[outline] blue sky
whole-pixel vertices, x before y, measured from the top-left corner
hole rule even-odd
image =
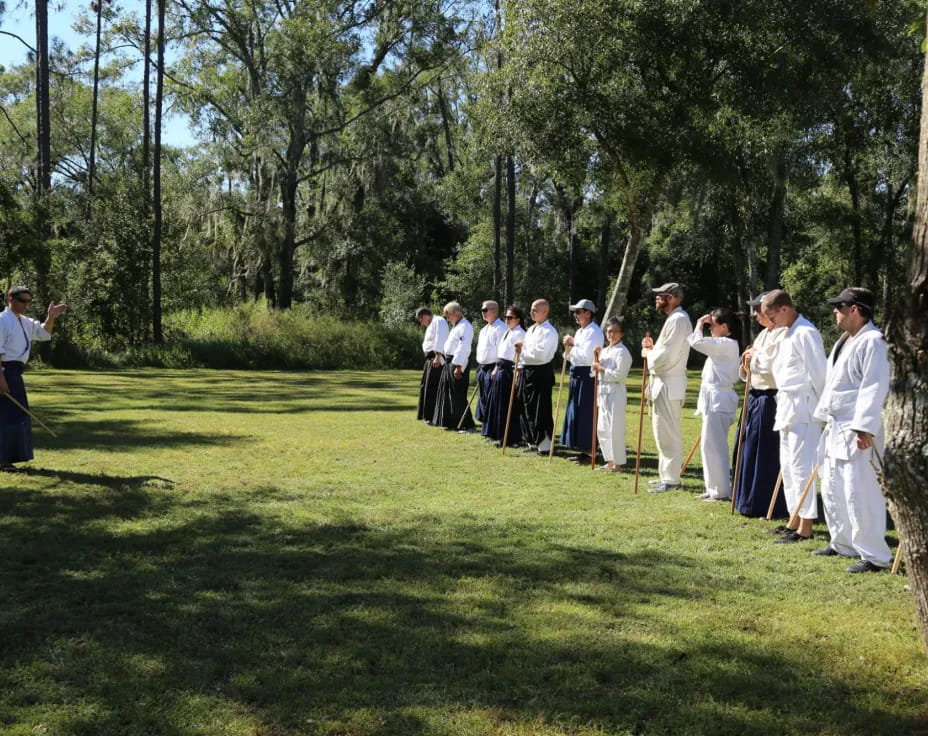
[[[82,3],[71,0],[49,3],[49,35],[64,42],[66,46],[75,49],[88,40],[75,32],[72,27],[81,10],[89,7],[89,1]],[[21,0],[6,0],[6,12],[0,21],[0,29],[18,35],[27,43],[34,47],[35,43],[35,24],[31,4],[23,5]],[[180,116],[172,116],[166,120],[163,138],[166,143],[179,146],[191,145],[195,142],[189,129],[187,119]],[[26,63],[28,50],[20,41],[5,35],[0,35],[0,65],[11,66]],[[136,0],[127,0],[121,7],[143,13],[144,5]]]

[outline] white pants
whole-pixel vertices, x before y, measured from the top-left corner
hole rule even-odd
[[[728,432],[734,420],[734,413],[709,411],[702,417],[701,450],[705,487],[709,497],[717,499],[729,498],[731,494],[730,467],[730,455],[728,443]]]
[[[600,393],[598,398],[599,402],[597,428],[597,436],[604,459],[608,462],[613,462],[618,465],[624,465],[626,461],[625,430],[626,398],[626,385],[616,385],[608,394]]]
[[[826,519],[831,537],[830,547],[844,556],[858,556],[880,567],[888,567],[892,560],[892,554],[885,540],[886,526],[886,506],[875,471],[870,463],[873,450],[860,451],[850,443],[856,443],[856,435],[848,436],[844,452],[834,453],[832,439],[840,443],[844,438],[836,436],[841,431],[836,424],[829,424],[823,437],[823,455],[820,470],[820,483]],[[835,454],[850,454],[850,459],[842,459]]]
[[[658,465],[660,482],[670,484],[680,484],[680,474],[683,458],[683,444],[681,419],[683,400],[672,400],[668,398],[668,392],[665,386],[653,402],[652,411],[652,429],[659,456]]]
[[[811,474],[816,465],[819,439],[821,434],[820,426],[816,421],[791,426],[779,430],[780,442],[780,461],[782,476],[782,486],[787,507],[791,517],[796,511],[796,507]],[[803,519],[817,519],[817,499],[813,486],[799,511],[799,517]]]

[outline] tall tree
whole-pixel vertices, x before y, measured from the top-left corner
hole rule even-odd
[[[163,342],[161,264],[163,217],[162,188],[162,126],[164,99],[165,59],[165,45],[166,31],[165,26],[166,0],[157,0],[158,26],[156,44],[156,81],[154,122],[153,171],[153,191],[152,196],[153,214],[151,250],[152,262],[151,270],[152,286],[152,338],[157,343]]]

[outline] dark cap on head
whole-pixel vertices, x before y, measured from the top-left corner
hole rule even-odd
[[[872,314],[874,307],[874,298],[873,294],[870,290],[860,287],[848,287],[841,292],[837,297],[827,299],[827,303],[832,306],[845,305],[860,307]]]
[[[666,294],[677,298],[682,301],[683,297],[683,288],[678,282],[668,282],[656,288],[652,288],[652,292],[659,295],[662,294]]]
[[[766,291],[753,298],[748,300],[747,304],[752,307],[758,307],[762,304],[763,299],[769,292]]]

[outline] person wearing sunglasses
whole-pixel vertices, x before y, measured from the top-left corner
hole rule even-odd
[[[481,315],[486,325],[479,331],[476,350],[476,359],[478,366],[476,377],[478,388],[478,401],[476,411],[476,419],[483,424],[481,431],[482,435],[488,439],[496,439],[489,437],[487,423],[487,411],[493,373],[496,367],[499,343],[507,330],[506,324],[499,316],[499,307],[497,302],[493,300],[487,300],[482,303],[481,310]]]
[[[892,558],[886,539],[886,506],[875,468],[879,466],[884,438],[882,408],[889,391],[890,369],[886,343],[882,334],[872,321],[874,304],[873,293],[864,288],[851,286],[829,301],[838,327],[844,330],[828,358],[825,386],[815,410],[815,417],[826,423],[819,452],[821,493],[831,541],[827,547],[812,552],[819,556],[860,557],[859,561],[847,568],[850,573],[878,572],[889,568]]]
[[[561,435],[561,445],[582,451],[570,459],[579,463],[589,463],[591,459],[589,453],[592,447],[594,395],[594,379],[591,367],[594,360],[594,350],[602,348],[604,341],[603,331],[593,319],[596,311],[596,305],[589,299],[582,299],[569,307],[578,326],[574,336],[565,336],[564,343],[570,368],[568,396]]]
[[[521,444],[520,408],[511,391],[516,357],[515,344],[524,340],[526,333],[522,325],[522,310],[514,305],[508,305],[504,312],[504,319],[507,329],[500,341],[497,352],[497,361],[491,377],[491,386],[488,400],[487,417],[482,429],[483,436],[496,441],[496,446],[501,447],[505,438],[509,447]],[[507,416],[509,420],[509,433],[506,439]],[[509,404],[512,399],[513,407],[510,415]]]
[[[554,380],[553,360],[557,351],[559,340],[557,330],[548,322],[549,302],[544,299],[536,299],[531,306],[532,325],[527,331],[524,339],[516,341],[515,345],[521,349],[517,390],[517,397],[521,411],[521,429],[523,441],[529,446],[525,450],[534,451],[541,455],[548,455],[553,437],[553,410],[551,396]]]
[[[67,305],[50,302],[45,322],[41,323],[25,315],[32,300],[31,290],[24,286],[13,286],[8,293],[8,306],[0,315],[0,394],[0,472],[19,472],[15,464],[33,459],[33,448],[30,417],[6,397],[10,396],[28,409],[27,395],[22,375],[30,356],[33,342],[50,340],[55,321],[67,310]]]

